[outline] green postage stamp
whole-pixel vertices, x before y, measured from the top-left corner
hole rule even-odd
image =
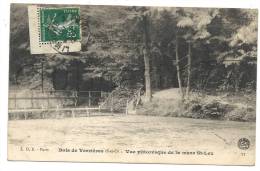
[[[30,34],[30,48],[32,54],[57,53],[64,53],[80,51],[81,49],[81,34],[80,13],[80,9],[76,7],[52,8],[39,7],[34,5],[28,7],[29,24]]]

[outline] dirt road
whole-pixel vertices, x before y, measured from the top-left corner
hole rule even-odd
[[[185,151],[210,151],[219,155],[227,155],[231,152],[237,154],[244,152],[238,148],[237,143],[240,138],[246,138],[250,140],[250,148],[245,152],[249,155],[254,156],[255,140],[255,123],[251,122],[242,122],[222,121],[167,117],[135,116],[117,116],[98,116],[88,117],[45,120],[25,120],[9,121],[9,148],[13,150],[21,147],[45,147],[49,148],[64,147],[111,147],[121,149],[175,149]]]

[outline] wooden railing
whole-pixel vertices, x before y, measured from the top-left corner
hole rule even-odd
[[[106,99],[109,94],[108,92],[98,91],[69,91],[65,90],[49,91],[27,90],[18,91],[10,91],[9,94],[9,109],[40,109],[45,108],[52,109],[50,108],[78,107],[94,107],[99,106],[100,103]]]
[[[9,118],[27,119],[31,117],[28,116],[32,115],[36,116],[37,114],[41,119],[48,118],[50,115],[55,118],[60,115],[65,115],[69,111],[69,117],[76,117],[81,115],[88,116],[93,113],[97,114],[112,113],[117,112],[125,114],[128,114],[128,106],[130,101],[136,103],[140,97],[140,91],[136,92],[132,97],[126,98],[123,100],[119,100],[121,104],[120,111],[116,111],[119,109],[113,109],[117,102],[114,102],[114,92],[109,93],[101,91],[66,91],[68,90],[50,91],[27,90],[23,91],[9,91]]]

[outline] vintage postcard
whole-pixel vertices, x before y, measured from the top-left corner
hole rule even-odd
[[[258,9],[214,8],[156,7],[136,6],[106,6],[47,4],[11,4],[10,23],[10,51],[8,133],[8,160],[45,161],[142,163],[195,164],[240,165],[255,165],[256,95]]]

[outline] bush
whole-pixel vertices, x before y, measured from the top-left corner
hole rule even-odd
[[[255,109],[256,108],[245,105],[244,102],[232,102],[228,96],[228,100],[224,98],[219,98],[219,96],[208,96],[200,97],[199,99],[198,95],[196,98],[186,101],[185,102],[186,109],[186,113],[191,113],[193,119],[194,118],[199,118],[212,119],[223,120],[244,121],[255,121]],[[234,96],[233,96],[234,99],[239,98]]]
[[[187,99],[183,102],[179,99],[171,99],[173,100],[165,99],[161,99],[153,98],[151,102],[147,102],[137,108],[137,114],[145,115],[158,116],[186,117],[190,118],[203,119],[229,120],[236,121],[255,121],[256,117],[255,109],[254,107],[245,105],[242,101],[239,104],[237,101],[233,102],[229,99],[232,97],[228,97],[228,100],[220,96],[212,96],[204,95],[192,94],[188,101]],[[234,100],[235,99],[240,97],[233,96]]]
[[[255,111],[252,107],[238,107],[236,108],[227,114],[225,117],[227,120],[238,121],[254,121],[256,120]]]

